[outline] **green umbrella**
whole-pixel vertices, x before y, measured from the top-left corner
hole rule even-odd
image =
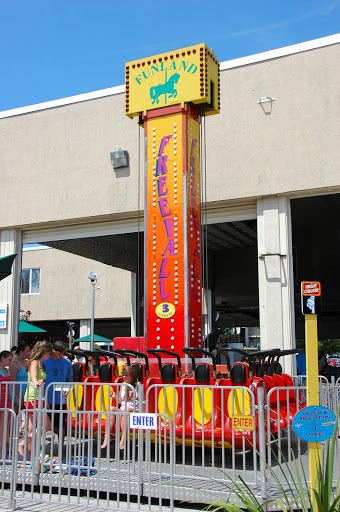
[[[8,256],[2,257],[0,259],[0,281],[10,275],[11,275],[11,268],[14,260],[17,255],[18,254],[13,254]]]
[[[19,332],[22,333],[30,333],[47,332],[47,331],[29,323],[20,320],[19,323]]]
[[[108,339],[104,337],[94,334],[94,342],[112,342],[112,339]],[[91,335],[88,335],[81,338],[74,340],[74,342],[90,342],[91,340]]]

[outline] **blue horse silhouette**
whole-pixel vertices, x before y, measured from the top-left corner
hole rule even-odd
[[[176,73],[170,77],[164,84],[160,84],[156,86],[152,86],[150,89],[150,96],[152,100],[152,104],[157,103],[158,105],[159,101],[158,99],[160,95],[164,94],[168,94],[169,98],[174,97],[174,99],[177,95],[177,91],[174,86],[178,81],[180,77],[180,74]]]

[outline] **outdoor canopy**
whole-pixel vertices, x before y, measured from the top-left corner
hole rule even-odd
[[[19,332],[22,333],[30,333],[47,332],[47,331],[29,323],[21,320],[19,322]]]
[[[104,337],[94,334],[94,341],[97,342],[111,342],[112,340],[113,339],[108,339]],[[73,341],[75,342],[90,342],[91,340],[91,334],[75,340]]]
[[[11,268],[14,260],[17,255],[18,254],[11,254],[13,255],[5,256],[0,258],[0,281],[10,275],[11,275]]]

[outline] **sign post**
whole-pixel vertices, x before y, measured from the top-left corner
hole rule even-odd
[[[306,354],[306,370],[307,392],[307,407],[314,406],[319,406],[319,384],[318,361],[318,342],[317,319],[317,314],[320,313],[320,308],[321,284],[318,282],[305,281],[301,283],[301,290],[302,312],[305,316],[305,332]],[[320,444],[316,442],[309,442],[309,459],[310,481],[312,487],[317,479],[317,472],[321,459],[321,455]]]

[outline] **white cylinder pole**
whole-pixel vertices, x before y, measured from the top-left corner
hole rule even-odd
[[[92,294],[91,313],[91,324],[90,328],[91,336],[91,340],[90,349],[93,350],[94,348],[94,319],[95,299],[95,282],[93,282],[91,283],[92,287]]]

